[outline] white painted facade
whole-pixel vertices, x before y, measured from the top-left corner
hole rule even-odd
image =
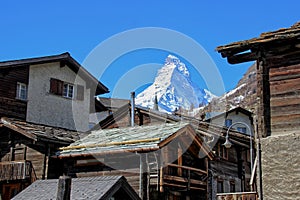
[[[239,122],[241,123],[239,125],[239,123],[235,125],[232,126],[232,129],[242,128],[246,128],[246,134],[249,135],[250,135],[249,129],[244,125],[243,125],[244,123],[248,125],[251,130],[252,134],[254,134],[253,131],[252,123],[251,118],[250,116],[245,114],[241,112],[237,112],[234,110],[227,112],[227,117],[225,113],[223,113],[214,117],[211,119],[211,123],[221,126],[226,126],[226,119],[231,120],[232,124]]]
[[[63,128],[80,131],[87,131],[89,127],[90,89],[87,89],[86,82],[67,66],[61,67],[59,62],[52,62],[54,63],[39,64],[30,66],[29,74],[28,95],[27,111],[26,120],[30,122]],[[68,98],[50,93],[50,79],[53,78],[58,79],[66,83],[74,84],[74,95],[73,99]],[[84,100],[76,100],[77,89],[77,85],[81,85],[84,86]]]

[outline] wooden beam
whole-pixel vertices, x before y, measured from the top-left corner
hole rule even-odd
[[[180,166],[182,166],[183,163],[182,158],[182,149],[179,145],[178,149],[178,153],[177,151],[178,155],[178,160],[177,158],[178,164]],[[181,167],[178,167],[177,172],[179,176],[182,176],[182,168]]]
[[[177,182],[188,183],[188,179],[186,178],[175,176],[168,175],[164,175],[164,180],[174,181]],[[199,180],[191,179],[190,178],[190,183],[193,184],[198,185],[205,186],[208,185],[204,182]]]
[[[256,53],[251,52],[247,52],[249,53],[238,54],[227,57],[228,62],[231,64],[237,64],[251,61],[255,61],[257,58]]]
[[[4,126],[23,135],[26,137],[27,137],[35,141],[37,141],[37,136],[31,133],[26,131],[11,123],[11,122],[8,118],[4,117],[3,118],[2,116],[1,121],[3,123],[3,127]]]
[[[69,150],[85,148],[101,147],[114,146],[119,145],[134,144],[148,142],[153,142],[158,141],[161,139],[159,138],[152,138],[148,139],[135,140],[123,141],[118,142],[104,143],[97,144],[83,145],[74,146],[62,147],[58,149],[60,150]]]
[[[163,167],[160,167],[160,179],[159,184],[160,182],[159,187],[160,185],[160,190],[158,191],[163,192],[164,191],[163,188],[164,183],[163,179],[164,175],[163,171]]]
[[[203,170],[196,168],[186,166],[178,165],[170,163],[168,163],[167,166],[169,166],[179,168],[185,169],[201,173],[202,174],[206,174],[208,173],[204,170]]]
[[[183,185],[171,183],[165,183],[166,186],[177,187],[182,188],[186,188],[188,187]],[[205,188],[197,187],[190,187],[191,190],[197,190],[206,191],[206,189]]]

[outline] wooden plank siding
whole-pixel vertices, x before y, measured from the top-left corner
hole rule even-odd
[[[295,65],[278,67],[274,67],[270,68],[269,72],[270,80],[270,92],[271,96],[270,100],[271,118],[271,128],[272,134],[280,133],[285,132],[285,133],[290,132],[296,131],[300,125],[300,64]]]
[[[4,132],[0,133],[0,146],[1,150],[0,157],[0,162],[18,161],[22,160],[26,160],[31,161],[32,166],[37,179],[44,179],[48,177],[48,176],[58,178],[60,170],[56,170],[62,167],[62,165],[57,166],[53,166],[53,167],[47,170],[49,163],[49,157],[47,158],[48,152],[47,148],[48,144],[45,142],[39,142],[34,145],[34,142],[29,140],[24,137],[9,131]],[[59,147],[52,146],[50,154],[53,155],[58,148]],[[52,163],[58,164],[58,161],[52,161]]]
[[[18,118],[25,119],[26,115],[26,111],[27,105],[26,101],[23,101],[16,99],[16,94],[17,82],[23,83],[27,85],[28,85],[29,67],[30,66],[25,66],[23,67],[14,67],[4,68],[0,69],[0,116],[16,117]]]

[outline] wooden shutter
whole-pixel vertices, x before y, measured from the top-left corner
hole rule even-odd
[[[77,85],[77,100],[79,100],[83,101],[84,99],[84,86],[80,85]]]
[[[63,81],[57,79],[51,78],[50,81],[50,93],[58,95],[62,95],[63,91]]]

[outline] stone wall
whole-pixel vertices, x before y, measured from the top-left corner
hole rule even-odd
[[[265,200],[280,200],[284,199],[287,200],[292,199],[290,200],[300,199],[300,136],[300,132],[295,133],[272,136],[268,137],[261,140],[262,152],[262,170],[263,192],[263,196]]]

